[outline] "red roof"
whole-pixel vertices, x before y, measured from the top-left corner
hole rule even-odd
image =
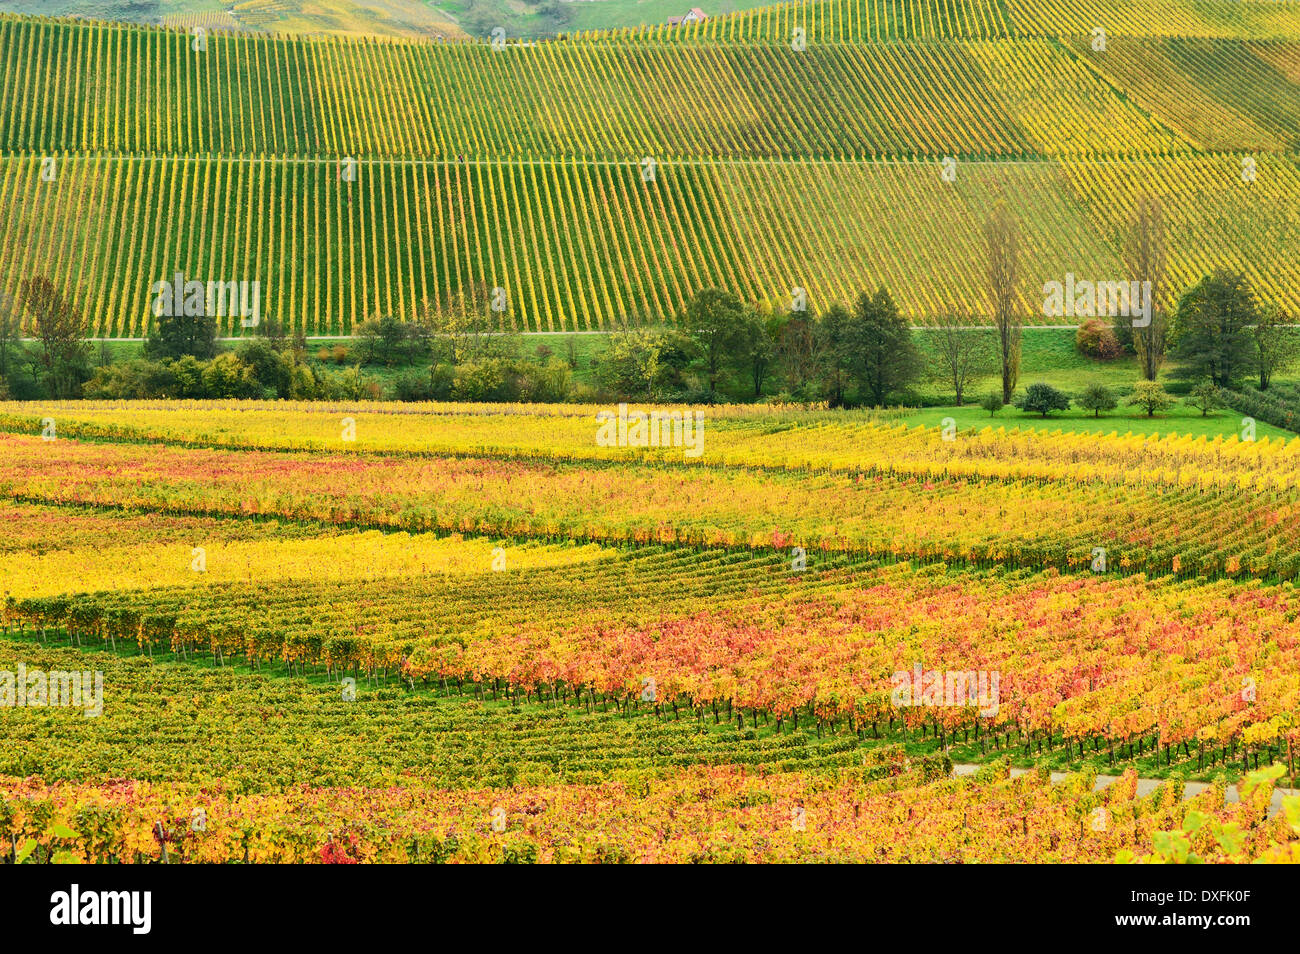
[[[692,22],[704,20],[709,17],[700,7],[695,7],[690,9],[686,15],[680,16],[670,16],[667,20],[667,25],[679,25],[690,18]]]

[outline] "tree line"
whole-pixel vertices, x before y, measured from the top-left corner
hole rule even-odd
[[[992,376],[997,390],[977,398],[984,406],[1018,404],[1023,325],[1020,226],[1004,203],[997,204],[984,222],[986,292],[991,326],[977,331],[979,317],[949,306],[927,327],[922,348],[889,289],[864,290],[853,302],[831,304],[819,314],[773,302],[747,303],[725,289],[700,290],[669,320],[653,325],[649,315],[632,316],[613,332],[592,362],[592,384],[577,382],[573,337],[567,340],[568,355],[556,356],[545,344],[526,357],[521,338],[491,309],[487,287],[472,286],[445,304],[422,303],[409,321],[377,313],[358,325],[353,343],[321,349],[311,362],[303,336],[288,336],[273,319],[263,321],[254,338],[222,353],[215,318],[202,315],[156,316],[139,360],[113,363],[108,345],[85,341],[85,322],[71,301],[47,276],[23,280],[14,296],[0,293],[0,396],[60,399],[78,397],[394,398],[404,400],[545,401],[628,399],[698,403],[774,398],[788,402],[824,402],[833,407],[920,403],[917,388],[923,378],[951,389],[956,405],[965,405],[979,382]],[[1121,313],[1109,329],[1089,321],[1079,330],[1079,348],[1103,356],[1128,352],[1137,358],[1140,381],[1155,382],[1168,360],[1174,363],[1168,375],[1193,391],[1235,391],[1249,378],[1263,392],[1298,356],[1290,317],[1272,303],[1258,301],[1244,276],[1225,270],[1206,276],[1167,307],[1165,223],[1159,199],[1141,195],[1126,226],[1123,256],[1129,279],[1150,288],[1151,312],[1144,324]],[[1031,411],[1061,401],[1043,386],[1029,400]],[[362,371],[373,366],[402,369],[387,376],[387,391]],[[1108,409],[1100,392],[1078,398],[1089,410]],[[19,329],[25,326],[35,338],[23,342]]]

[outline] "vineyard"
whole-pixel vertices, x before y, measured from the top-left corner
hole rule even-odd
[[[798,773],[755,775],[732,769],[690,769],[668,783],[515,788],[509,791],[314,789],[279,795],[201,794],[180,786],[131,783],[107,789],[70,785],[9,784],[0,789],[0,807],[15,838],[22,837],[27,857],[106,862],[144,861],[165,852],[175,862],[350,863],[557,863],[918,862],[1090,862],[1119,856],[1137,861],[1190,855],[1213,862],[1295,863],[1299,821],[1264,816],[1272,784],[1261,779],[1248,802],[1224,809],[1221,790],[1209,789],[1193,803],[1178,802],[1176,787],[1138,798],[1132,773],[1094,795],[1087,774],[1053,786],[1041,774],[999,779],[995,767],[974,781],[928,782],[924,769],[882,759],[879,764],[847,771],[836,782]],[[62,817],[94,833],[82,838],[46,833],[46,818]],[[1162,836],[1176,842],[1174,850],[1157,848]]]
[[[815,310],[884,283],[916,322],[956,309],[977,319],[987,313],[982,225],[999,200],[1019,219],[1024,260],[1019,309],[1043,322],[1040,285],[1070,273],[1110,280],[1122,271],[1124,231],[1139,193],[1159,196],[1169,228],[1168,297],[1220,266],[1247,273],[1262,296],[1294,311],[1300,255],[1300,4],[1289,2],[1038,3],[943,0],[811,0],[719,17],[692,26],[581,34],[529,45],[213,33],[200,48],[186,31],[0,16],[0,289],[41,271],[73,295],[95,336],[138,337],[149,330],[152,283],[179,273],[200,280],[260,282],[262,313],[305,335],[345,335],[374,313],[412,319],[481,286],[505,291],[501,321],[524,331],[599,330],[673,314],[695,290],[726,286],[750,301],[786,302],[799,287]],[[239,335],[239,317],[224,315],[221,333]]]
[[[0,13],[0,863],[1300,863],[1300,390],[1288,326],[1300,314],[1300,0],[808,0],[706,16],[702,22],[473,40],[487,5],[284,1],[131,6],[160,26]],[[909,406],[856,410],[787,384],[791,353],[764,352],[765,319],[805,295],[814,312],[884,285],[900,318],[870,300],[838,335],[835,317],[816,322],[807,381],[849,378],[860,403],[868,374],[895,370],[917,387],[944,342],[875,342],[939,318],[987,326],[991,286],[1008,288],[1012,318],[1061,326],[1078,318],[1044,315],[1043,283],[1121,280],[1135,257],[1134,209],[1158,208],[1165,314],[1207,273],[1244,274],[1261,310],[1232,329],[1210,328],[1221,302],[1208,282],[1201,328],[1172,327],[1166,393],[1145,381],[1131,394],[1136,358],[1102,354],[1102,328],[1043,328],[1006,357],[1023,399],[978,393],[997,371],[971,365],[946,407],[947,373],[921,390],[887,390]],[[214,356],[154,338],[154,284],[257,282],[261,315],[282,335]],[[729,289],[757,309],[725,344],[711,314],[674,336],[547,339],[528,359],[470,311],[525,332],[606,332],[660,323],[707,288]],[[523,399],[572,403],[425,403],[449,396],[502,399],[486,372],[556,374],[566,389],[517,385]],[[714,404],[716,351],[776,403]],[[67,353],[92,361],[86,400],[46,400]],[[1005,211],[1015,223],[1015,281],[999,282],[988,249]],[[1043,907],[1069,928],[1111,902],[1063,891]],[[582,404],[632,393],[606,377],[650,381],[649,393],[708,405]],[[565,18],[559,4],[510,3],[512,24]],[[144,381],[156,369],[201,368],[202,390]],[[399,896],[348,898],[348,915],[407,911]],[[290,356],[321,387],[270,386]],[[1221,357],[1232,367],[1207,383],[1179,377]],[[239,313],[217,315],[218,334],[250,334]],[[960,379],[961,347],[994,332],[948,334]],[[1006,879],[995,905],[1031,907]],[[176,395],[265,395],[265,400],[180,400]]]
[[[6,711],[0,759],[0,838],[32,860],[304,861],[567,861],[670,860],[1080,861],[1159,860],[1179,851],[1216,861],[1296,860],[1300,669],[1295,442],[967,429],[954,441],[870,414],[782,408],[716,409],[702,457],[594,446],[595,409],[572,406],[302,406],[261,403],[77,404],[0,407],[1,668],[101,672],[103,716],[40,705]],[[996,674],[991,697],[901,698],[898,676],[913,672]],[[1208,783],[1182,799],[1186,779]],[[952,778],[954,763],[983,767]]]
[[[65,437],[87,439],[49,442],[39,436],[45,415],[10,403],[0,415],[0,492],[24,501],[136,508],[174,514],[249,515],[420,532],[487,533],[614,544],[661,544],[777,550],[797,545],[827,553],[1070,571],[1090,565],[1094,547],[1105,547],[1114,566],[1136,573],[1292,582],[1300,575],[1295,459],[1300,443],[1292,441],[1072,434],[986,428],[946,442],[938,430],[875,422],[832,412],[740,411],[707,420],[709,451],[694,463],[679,450],[596,447],[596,410],[578,408],[505,415],[445,406],[443,413],[326,408],[285,411],[274,405],[227,403],[149,408],[79,403],[46,407]],[[342,440],[344,414],[356,425],[356,441]],[[810,493],[826,506],[807,508]]]

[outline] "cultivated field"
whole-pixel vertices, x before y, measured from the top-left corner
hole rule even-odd
[[[0,15],[0,864],[39,864],[11,903],[60,927],[99,925],[96,877],[126,882],[115,866],[75,882],[53,864],[832,862],[1300,863],[1300,0],[815,0],[703,13],[652,2],[97,0],[74,16]],[[159,913],[191,937],[210,907],[269,943],[261,912],[303,946],[313,930],[414,921],[444,898],[418,878],[297,889],[338,909],[303,913],[263,869],[200,869],[209,886],[154,868]],[[916,888],[898,868],[872,897],[960,910],[962,936],[992,926],[1034,937],[1165,904],[1145,869],[1088,869],[1133,890],[1122,897],[1031,875],[955,881],[935,867]],[[1217,897],[1214,915],[1287,917],[1279,879],[1261,896]],[[530,923],[520,898],[473,887],[516,923]],[[1248,883],[1245,868],[1213,869],[1216,895]],[[113,900],[150,932],[135,889]]]
[[[168,818],[170,856],[192,860],[542,860],[1114,860],[1119,852],[1153,853],[1153,836],[1198,810],[1243,830],[1229,850],[1207,833],[1193,848],[1225,860],[1290,857],[1299,841],[1270,799],[1274,779],[1293,782],[1300,694],[1296,457],[1300,443],[968,429],[950,443],[935,430],[818,411],[719,409],[704,419],[704,453],[597,447],[595,408],[382,405],[297,408],[259,403],[124,405],[5,406],[0,461],[6,654],[31,666],[103,670],[103,715],[52,708],[13,710],[2,725],[16,746],[2,762],[9,835],[92,861],[157,856],[151,826]],[[913,670],[998,673],[993,696],[944,706],[899,700],[897,676]],[[57,838],[41,828],[52,812],[77,830],[89,812],[104,813],[95,837]],[[1276,764],[1250,797],[1225,807],[1223,785]],[[1187,779],[1221,780],[1189,802],[1179,799]],[[1153,795],[1135,795],[1137,776],[1171,779]],[[954,761],[985,765],[978,775],[948,780]],[[1125,776],[1094,794],[1096,773]],[[1012,763],[1041,771],[1008,780]],[[1048,769],[1076,773],[1051,784]]]
[[[681,27],[583,34],[531,46],[212,34],[199,52],[185,30],[0,18],[0,67],[8,91],[0,110],[0,237],[22,251],[0,262],[0,286],[40,265],[74,294],[97,336],[140,336],[150,327],[150,285],[179,273],[261,282],[264,314],[307,334],[347,334],[374,313],[413,319],[425,303],[442,308],[470,288],[503,289],[501,320],[522,330],[590,330],[671,313],[700,288],[729,288],[746,300],[785,302],[800,288],[815,311],[883,282],[914,321],[954,311],[986,317],[982,225],[993,205],[1004,200],[1021,221],[1025,279],[1016,307],[1042,321],[1041,283],[1074,274],[1111,278],[1120,272],[1124,224],[1139,192],[1160,198],[1168,224],[1169,289],[1185,288],[1215,266],[1242,270],[1261,293],[1295,312],[1300,242],[1300,6],[1292,2],[1084,3],[811,0]]]

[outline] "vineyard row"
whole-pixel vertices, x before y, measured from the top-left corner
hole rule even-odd
[[[1164,201],[1170,260],[1163,305],[1215,267],[1238,269],[1251,279],[1261,297],[1300,311],[1300,169],[1292,158],[1259,156],[1252,181],[1243,181],[1243,157],[1223,155],[1191,159],[1027,165],[958,164],[955,182],[944,181],[939,164],[659,165],[648,182],[642,166],[561,162],[544,164],[357,163],[355,181],[342,181],[335,163],[68,158],[55,160],[55,178],[47,181],[37,158],[0,160],[0,288],[15,291],[21,279],[46,273],[80,305],[94,337],[140,337],[150,328],[153,284],[180,274],[197,281],[259,282],[261,315],[308,335],[348,334],[367,316],[390,313],[414,321],[424,309],[445,307],[471,288],[503,289],[501,320],[524,331],[605,330],[627,320],[655,320],[675,313],[689,296],[704,287],[727,287],[748,300],[788,308],[797,287],[815,311],[884,284],[914,320],[955,312],[978,324],[987,312],[982,224],[1000,199],[1019,217],[1024,276],[1019,307],[1037,323],[1047,323],[1041,286],[1069,274],[1101,281],[1121,278],[1124,235],[1139,193],[1152,192]],[[240,330],[238,314],[218,318],[222,335]]]

